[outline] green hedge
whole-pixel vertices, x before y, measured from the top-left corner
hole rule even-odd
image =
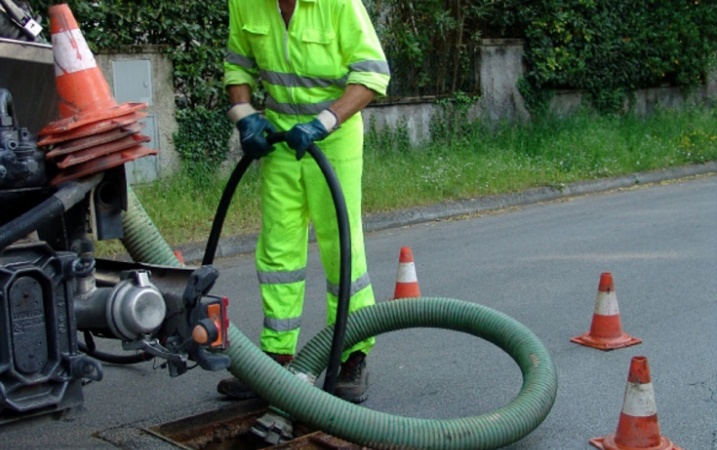
[[[559,88],[584,89],[591,97],[598,110],[611,111],[620,109],[624,95],[636,89],[664,85],[691,87],[702,83],[714,63],[717,49],[717,5],[714,1],[654,0],[585,0],[573,1],[537,0],[517,9],[514,20],[523,31],[526,42],[526,60],[530,68],[525,78],[534,89]]]

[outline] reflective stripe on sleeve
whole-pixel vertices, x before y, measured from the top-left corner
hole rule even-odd
[[[370,61],[363,61],[352,64],[348,68],[352,71],[359,72],[372,72],[386,75],[390,75],[390,69],[388,64],[386,61],[376,60]]]
[[[246,69],[256,69],[257,65],[255,60],[246,56],[242,55],[229,51],[228,50],[225,59],[228,62],[242,67]]]

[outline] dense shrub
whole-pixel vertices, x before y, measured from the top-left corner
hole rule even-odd
[[[637,89],[665,84],[690,87],[703,82],[714,60],[717,49],[717,5],[713,2],[674,0],[639,0],[627,2],[620,0],[579,0],[575,1],[537,0],[520,7],[515,15],[515,21],[524,32],[526,43],[526,57],[529,68],[526,79],[535,89],[558,88],[585,89],[598,109],[608,111],[620,108],[625,94]]]

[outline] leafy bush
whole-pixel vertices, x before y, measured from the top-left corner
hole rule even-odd
[[[228,138],[231,134],[233,127],[227,119],[224,113],[224,109],[209,109],[203,106],[198,106],[191,109],[187,108],[178,110],[176,116],[178,128],[174,138],[175,147],[182,159],[184,170],[193,178],[200,182],[212,175],[217,167],[224,161],[228,146]]]

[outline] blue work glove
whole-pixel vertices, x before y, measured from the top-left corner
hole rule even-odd
[[[251,105],[244,103],[236,105],[230,109],[229,116],[234,120],[240,135],[240,142],[244,154],[254,159],[259,159],[274,151],[273,146],[267,142],[267,133],[275,133],[276,131],[272,124],[263,116],[256,111]]]
[[[310,122],[306,123],[301,123],[294,126],[286,133],[286,141],[288,146],[296,151],[296,159],[300,160],[312,143],[322,140],[328,136],[331,132],[337,128],[338,120],[335,114],[328,109],[323,111],[314,119]]]

